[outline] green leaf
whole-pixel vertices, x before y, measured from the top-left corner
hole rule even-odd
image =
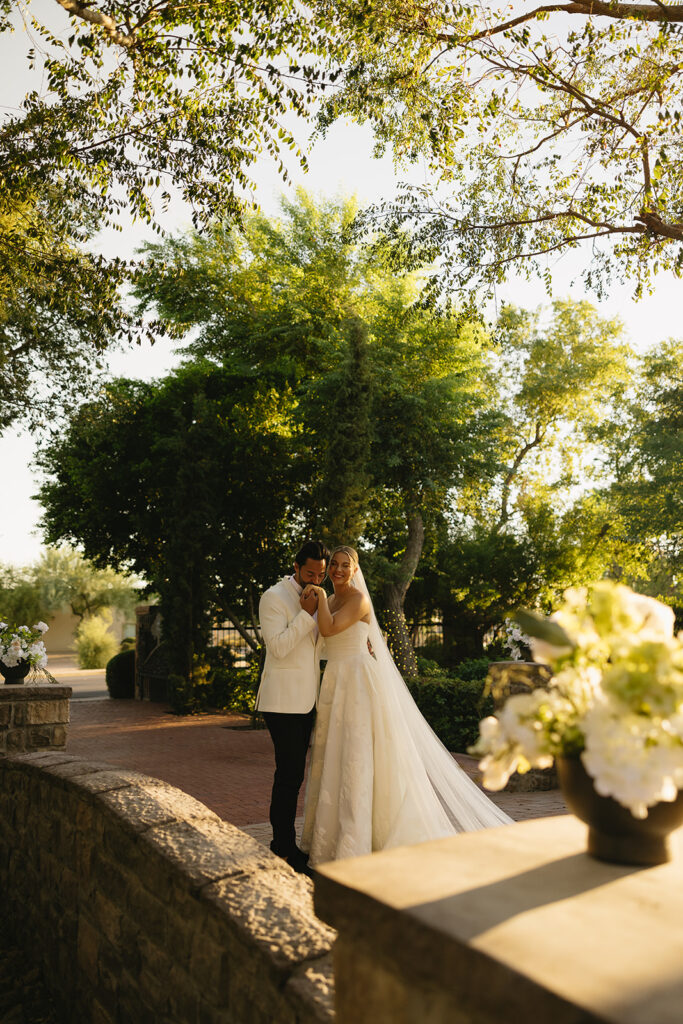
[[[511,617],[516,621],[527,635],[544,641],[556,647],[568,647],[573,649],[576,645],[563,628],[557,623],[531,610],[525,609],[518,609]]]

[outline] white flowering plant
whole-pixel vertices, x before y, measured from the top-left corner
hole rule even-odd
[[[519,661],[526,660],[531,646],[530,637],[510,618],[505,618],[503,625],[503,643],[509,654],[512,660]]]
[[[646,818],[649,808],[660,801],[674,801],[683,785],[683,633],[674,636],[674,610],[623,585],[604,580],[585,587],[565,590],[561,607],[547,619],[533,612],[520,611],[515,618],[530,637],[533,659],[549,666],[553,674],[548,688],[510,696],[497,716],[491,716],[480,722],[480,738],[470,752],[479,755],[484,785],[491,790],[503,789],[512,773],[550,767],[556,756],[579,756],[599,795],[613,797],[637,818]]]
[[[41,621],[30,627],[26,625],[10,625],[5,622],[0,622],[0,661],[9,668],[16,667],[21,661],[26,661],[35,669],[45,669],[48,659],[43,637],[48,628],[47,624]]]

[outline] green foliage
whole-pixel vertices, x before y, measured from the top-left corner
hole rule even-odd
[[[126,219],[149,221],[155,231],[174,196],[190,205],[195,225],[217,216],[234,220],[255,203],[252,171],[265,153],[288,181],[287,159],[305,169],[307,162],[288,125],[288,117],[305,117],[316,90],[318,72],[311,63],[321,47],[322,26],[302,14],[294,0],[240,2],[142,2],[133,3],[1,5],[0,32],[16,30],[14,48],[25,53],[25,69],[30,85],[22,102],[5,108],[0,139],[0,380],[3,392],[0,429],[20,417],[31,426],[46,426],[90,393],[100,375],[106,350],[116,343],[159,333],[159,324],[150,327],[131,314],[119,291],[135,277],[134,265],[94,254],[90,242],[103,226],[121,231]]]
[[[122,699],[129,699],[135,696],[135,649],[126,649],[116,654],[107,662],[105,676],[107,688],[111,698]]]
[[[195,656],[205,650],[211,625],[224,603],[238,599],[247,605],[252,590],[272,581],[274,566],[284,562],[287,538],[285,519],[298,468],[292,459],[290,412],[287,402],[249,372],[242,374],[204,362],[186,366],[156,385],[122,380],[113,382],[98,399],[75,412],[70,428],[47,447],[42,460],[51,477],[41,491],[48,537],[77,540],[98,565],[125,566],[144,576],[160,598],[169,660],[173,674],[191,680]]]
[[[290,522],[298,516],[302,532],[350,542],[361,537],[384,557],[375,559],[374,578],[396,622],[394,650],[410,648],[401,607],[420,556],[423,524],[442,505],[449,488],[487,467],[491,449],[479,424],[489,421],[483,366],[487,338],[482,328],[464,315],[444,315],[418,306],[419,283],[413,275],[392,272],[377,254],[365,251],[348,233],[356,213],[355,201],[345,200],[317,204],[301,190],[295,201],[283,202],[283,219],[247,217],[243,236],[216,224],[207,237],[193,233],[146,248],[149,270],[139,278],[137,293],[143,308],[153,310],[172,332],[199,331],[186,350],[227,370],[257,373],[289,407],[292,448],[298,453],[290,495]]]
[[[102,6],[69,4],[69,15],[54,10],[49,26],[38,6],[27,8],[28,36],[39,44],[27,51],[27,64],[35,69],[37,89],[28,93],[20,111],[5,118],[0,146],[0,178],[28,188],[46,183],[63,193],[86,195],[93,211],[105,214],[119,228],[121,207],[127,207],[135,218],[151,219],[154,199],[165,209],[175,188],[192,207],[196,219],[206,220],[217,212],[232,213],[243,209],[244,193],[254,187],[249,174],[260,153],[268,153],[286,179],[285,156],[289,153],[305,167],[306,162],[284,120],[289,111],[305,116],[317,73],[308,60],[320,45],[320,31],[314,19],[304,17],[293,0],[202,3],[142,0],[133,4],[112,2]]]
[[[490,660],[487,656],[483,658],[477,658],[465,659],[455,666],[453,673],[460,679],[464,681],[485,681],[488,675]]]
[[[43,188],[38,192],[14,200],[11,188],[0,197],[0,381],[4,395],[0,411],[0,430],[15,420],[22,420],[32,427],[51,425],[88,394],[103,367],[103,355],[114,339],[131,338],[135,332],[133,321],[121,302],[117,290],[126,278],[126,268],[120,260],[106,261],[83,247],[95,230],[97,224],[77,200],[60,190]]]
[[[115,654],[117,650],[117,642],[108,630],[112,620],[111,613],[105,612],[83,619],[76,632],[74,643],[80,669],[87,669],[105,668],[108,662]]]
[[[370,210],[365,217],[373,229],[382,218],[393,238],[396,263],[439,261],[437,292],[455,284],[502,282],[510,271],[541,276],[550,287],[550,261],[563,251],[583,249],[584,280],[589,287],[605,289],[613,277],[634,279],[637,293],[662,269],[683,270],[683,164],[676,158],[683,136],[681,61],[683,56],[680,8],[676,4],[576,3],[555,6],[465,3],[425,6],[417,0],[407,0],[398,7],[390,0],[369,0],[362,4],[331,4],[323,0],[317,5],[335,42],[328,65],[344,69],[323,105],[322,128],[344,115],[372,123],[380,150],[390,145],[400,161],[426,163],[436,184],[404,189],[397,201]]]
[[[438,676],[430,675],[408,681],[409,689],[422,714],[447,748],[453,752],[464,752],[477,740],[479,733],[478,727],[480,719],[494,712],[492,698],[484,696],[484,680],[479,678],[466,681],[446,675]]]
[[[210,691],[207,695],[207,703],[209,707],[223,711],[251,715],[259,683],[260,675],[258,660],[254,657],[246,668],[237,668],[233,666],[224,666],[214,669]]]
[[[19,568],[9,565],[0,564],[0,607],[2,611],[1,617],[5,621],[31,625],[40,620],[44,620],[49,614],[46,610],[39,590],[36,586],[30,571],[26,568]]]
[[[43,607],[53,612],[67,606],[76,617],[82,618],[95,614],[105,608],[118,608],[130,617],[134,617],[134,608],[138,602],[141,589],[139,580],[129,574],[123,574],[109,568],[98,568],[78,551],[66,546],[56,548],[47,548],[32,569],[32,578],[39,592]]]
[[[181,715],[189,714],[196,710],[196,699],[193,682],[191,678],[187,678],[172,672],[168,677],[167,682],[167,692],[169,704],[173,713]]]
[[[127,574],[118,573],[111,569],[98,569],[76,550],[64,546],[46,549],[34,564],[22,567],[0,565],[0,604],[7,610],[6,615],[17,621],[34,622],[40,619],[47,620],[56,613],[68,609],[80,619],[97,613],[106,608],[118,608],[131,617],[140,594],[139,581]]]

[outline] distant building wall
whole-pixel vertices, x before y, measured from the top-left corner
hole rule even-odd
[[[80,620],[69,611],[61,611],[48,618],[49,631],[45,634],[45,642],[48,654],[54,654],[72,652],[75,632]],[[129,621],[124,613],[118,609],[110,609],[113,617],[111,626],[109,630],[113,635],[118,643],[126,636],[135,636],[135,623]]]

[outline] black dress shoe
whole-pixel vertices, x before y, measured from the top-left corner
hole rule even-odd
[[[286,851],[280,849],[275,846],[274,842],[270,842],[270,848],[273,853],[283,859],[297,872],[312,877],[312,872],[308,865],[309,856],[296,846]]]
[[[308,863],[298,858],[286,858],[287,862],[293,869],[296,872],[311,878],[314,878],[314,872],[308,865]]]
[[[310,856],[295,845],[291,847],[278,847],[273,839],[270,843],[270,851],[283,859],[289,860],[291,858],[303,861],[307,863]]]

